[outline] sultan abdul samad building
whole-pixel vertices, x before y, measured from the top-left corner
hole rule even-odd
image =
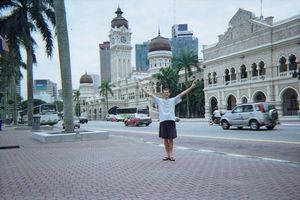
[[[218,105],[220,109],[232,109],[236,104],[266,101],[274,103],[278,109],[281,116],[292,116],[298,113],[300,101],[300,68],[299,64],[300,52],[300,15],[274,23],[272,17],[257,17],[250,11],[239,9],[229,22],[228,30],[224,34],[220,33],[218,43],[210,45],[203,45],[203,62],[200,67],[204,69],[203,73],[194,74],[197,79],[203,79],[205,84],[205,116],[209,117],[214,107]],[[148,57],[149,61],[149,69],[148,73],[133,72],[131,68],[131,32],[127,20],[122,16],[122,12],[120,8],[115,12],[117,16],[111,21],[111,28],[109,33],[110,45],[111,82],[116,86],[113,90],[114,96],[109,96],[109,109],[116,107],[149,107],[152,118],[157,116],[156,109],[152,107],[150,99],[145,96],[141,89],[143,87],[150,89],[153,93],[161,93],[161,87],[157,81],[152,78],[152,74],[158,72],[160,68],[169,66],[173,57],[169,40],[159,35],[152,39],[149,45]],[[92,83],[83,81],[81,104],[82,111],[87,113],[89,119],[104,119],[107,112],[104,99],[97,94],[85,96],[85,92],[91,91]]]

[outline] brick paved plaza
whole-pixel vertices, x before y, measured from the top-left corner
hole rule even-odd
[[[176,162],[160,160],[164,157],[164,150],[161,146],[113,136],[105,140],[43,144],[33,140],[29,130],[16,130],[6,127],[0,134],[0,147],[20,145],[22,148],[0,149],[0,200],[13,200],[52,199],[63,200],[68,199],[72,200],[79,199],[85,200],[92,199],[161,199],[165,200],[172,199],[199,199],[209,200],[240,199],[291,200],[300,199],[300,166],[283,163],[252,158],[237,157],[213,153],[207,153],[181,149],[175,149]]]

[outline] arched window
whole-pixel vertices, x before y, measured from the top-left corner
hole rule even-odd
[[[209,85],[212,84],[211,73],[208,73],[208,83]]]
[[[289,56],[289,69],[290,71],[295,70],[297,70],[297,67],[296,56],[292,54]]]
[[[258,67],[259,65],[259,75],[265,75],[265,63],[262,61],[260,61]]]
[[[281,57],[279,61],[279,68],[280,72],[286,72],[287,70],[286,58],[285,57]]]
[[[216,84],[217,82],[217,76],[216,72],[213,72],[213,83]]]
[[[258,72],[257,65],[256,63],[253,63],[251,67],[252,67],[252,77],[254,77],[258,76]]]
[[[232,67],[230,70],[231,74],[231,80],[236,80],[236,77],[235,68]]]
[[[241,79],[246,79],[247,78],[247,74],[246,67],[247,66],[243,65],[240,67],[241,75]]]
[[[230,81],[230,79],[229,70],[227,68],[225,71],[225,82]]]

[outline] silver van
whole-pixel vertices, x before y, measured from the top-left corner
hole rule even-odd
[[[267,129],[272,130],[279,122],[278,117],[278,113],[274,105],[271,104],[266,102],[262,102],[258,103],[250,103],[238,105],[231,111],[226,112],[221,118],[221,125],[224,130],[228,130],[231,126],[237,127],[241,129],[246,126],[248,126],[253,130],[258,130],[261,126],[265,126]]]

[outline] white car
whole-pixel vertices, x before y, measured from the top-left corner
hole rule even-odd
[[[278,113],[274,105],[265,102],[262,102],[258,103],[250,103],[238,105],[230,112],[226,112],[221,118],[221,125],[224,130],[226,130],[230,128],[230,126],[234,126],[240,128],[240,129],[244,127],[244,126],[248,126],[253,130],[258,130],[261,126],[265,126],[265,127],[270,130],[275,128],[274,127],[279,123],[278,117]]]

